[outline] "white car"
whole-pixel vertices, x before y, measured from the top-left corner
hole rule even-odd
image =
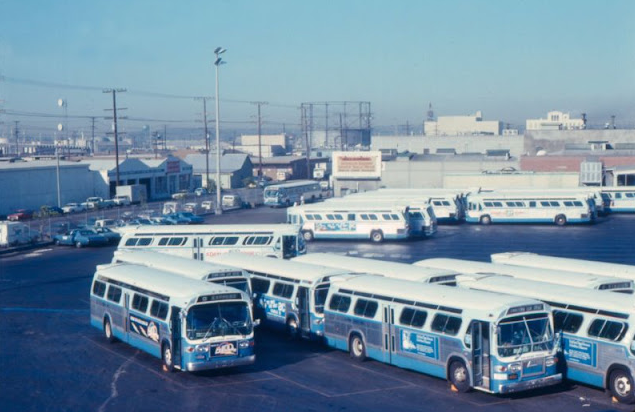
[[[82,204],[76,203],[68,203],[62,207],[62,211],[65,213],[71,213],[85,211],[86,207]]]
[[[129,206],[131,203],[129,196],[125,195],[117,195],[112,199],[114,203],[118,206]]]
[[[196,213],[198,206],[198,204],[196,203],[185,203],[183,206],[183,211],[188,212]]]
[[[214,211],[214,201],[208,200],[201,202],[201,209],[205,210],[208,212]]]

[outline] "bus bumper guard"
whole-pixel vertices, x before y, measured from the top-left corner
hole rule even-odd
[[[249,365],[255,363],[255,355],[248,356],[229,359],[222,360],[218,360],[207,362],[190,362],[186,364],[186,371],[192,372],[230,367]]]
[[[559,384],[562,380],[562,374],[558,374],[540,378],[531,380],[499,385],[499,393],[504,394],[517,392],[539,388]]]

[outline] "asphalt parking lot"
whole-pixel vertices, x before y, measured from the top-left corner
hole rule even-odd
[[[87,249],[50,247],[0,256],[0,411],[106,411],[207,410],[254,411],[364,411],[406,410],[567,411],[633,410],[633,406],[614,405],[602,390],[575,384],[565,384],[551,389],[512,396],[495,396],[478,392],[459,394],[451,392],[446,381],[372,361],[357,363],[344,352],[329,349],[317,342],[293,341],[280,334],[261,328],[257,332],[257,363],[248,367],[201,373],[163,373],[159,360],[122,343],[107,344],[100,331],[89,326],[89,287],[96,264],[109,262],[115,247]],[[562,256],[634,264],[635,215],[617,215],[605,218],[593,226],[546,226],[496,225],[485,227],[462,224],[441,227],[433,239],[376,245],[366,242],[311,242],[309,252],[333,252],[407,262],[433,257],[451,257],[487,261],[490,253],[518,250]],[[221,216],[208,216],[207,223],[259,223],[284,221],[284,209],[259,208],[228,213]]]

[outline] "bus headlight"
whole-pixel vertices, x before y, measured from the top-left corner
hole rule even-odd
[[[557,363],[558,361],[557,357],[552,357],[554,358],[547,358],[545,361],[545,365],[546,367],[550,367]]]
[[[519,363],[512,363],[511,365],[510,363],[508,370],[513,373],[514,372],[520,372],[522,369],[522,365]]]
[[[209,344],[202,344],[200,345],[196,345],[195,347],[195,351],[198,352],[207,352],[211,349],[210,348]]]
[[[495,371],[498,372],[506,372],[507,370],[507,366],[505,365],[496,365],[494,368]]]
[[[238,343],[239,348],[244,349],[249,347],[250,345],[250,341],[246,340],[243,340]]]

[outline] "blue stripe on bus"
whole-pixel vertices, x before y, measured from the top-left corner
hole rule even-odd
[[[491,217],[491,223],[551,223],[555,223],[552,218],[544,219],[540,218],[532,219],[517,219],[503,218]],[[567,218],[567,223],[589,223],[591,219],[573,218]],[[473,223],[480,223],[480,217],[478,218],[466,218],[466,222]]]
[[[4,308],[0,308],[0,312],[16,312],[29,313],[27,312],[36,313],[52,313],[75,314],[85,314],[89,313],[89,309],[72,309],[40,308],[16,307],[6,307]]]

